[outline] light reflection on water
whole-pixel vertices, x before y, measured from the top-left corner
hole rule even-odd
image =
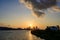
[[[41,40],[41,39],[31,34],[31,31],[19,30],[15,30],[5,31],[1,31],[0,29],[0,40]]]
[[[29,31],[29,38],[28,36],[29,40],[33,40],[33,38],[31,34],[31,31]]]

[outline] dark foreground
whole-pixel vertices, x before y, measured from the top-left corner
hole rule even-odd
[[[46,40],[60,40],[60,32],[59,28],[55,27],[49,27],[44,30],[36,29],[37,30],[32,30],[31,33],[36,36]]]

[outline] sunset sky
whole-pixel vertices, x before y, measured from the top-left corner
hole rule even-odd
[[[33,15],[31,10],[30,10],[22,3],[18,0],[0,0],[0,26],[4,26],[13,27],[19,27],[20,29],[20,27],[24,28],[30,26],[30,25],[35,26],[39,26],[41,28],[45,28],[45,26],[54,25],[60,25],[60,12],[54,12],[50,10],[48,11],[49,10],[45,11],[46,14],[42,17],[37,17]],[[60,7],[59,3],[60,5],[60,2],[57,2],[57,6],[59,6]],[[50,11],[51,11],[51,12],[50,13]]]

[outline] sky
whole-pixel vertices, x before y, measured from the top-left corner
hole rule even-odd
[[[50,10],[52,9],[51,8],[46,10],[45,11],[45,15],[43,17],[39,17],[41,15],[38,15],[38,17],[36,17],[29,8],[28,8],[22,3],[20,2],[22,1],[16,0],[0,0],[0,26],[6,26],[16,28],[21,28],[19,27],[24,28],[25,28],[29,26],[30,25],[35,26],[39,26],[41,28],[45,28],[47,26],[56,25],[60,25],[60,12],[58,11],[56,12],[55,10],[54,12]],[[57,5],[58,6],[60,7],[60,4],[59,6],[60,2],[58,2]],[[35,12],[34,9],[33,12]]]

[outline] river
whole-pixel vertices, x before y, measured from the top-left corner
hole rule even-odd
[[[0,30],[0,40],[44,40],[31,34],[31,31],[25,30]]]

